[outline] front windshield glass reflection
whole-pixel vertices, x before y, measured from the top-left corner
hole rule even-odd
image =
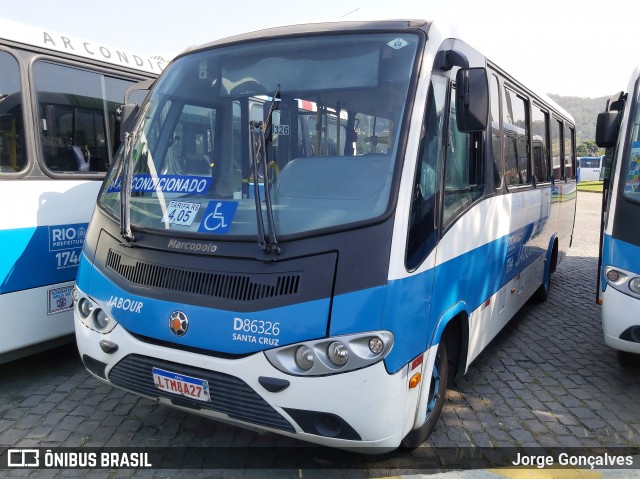
[[[417,34],[397,33],[333,35],[253,42],[196,52],[177,59],[159,80],[139,128],[134,134],[130,207],[132,226],[212,235],[251,236],[257,235],[256,192],[264,209],[265,181],[269,188],[275,229],[279,235],[304,233],[374,219],[387,211],[400,134],[419,41]],[[266,161],[255,172],[252,167],[250,121],[264,121],[273,103],[272,96],[279,86],[279,93],[265,138]],[[116,167],[110,173],[98,203],[117,218],[120,213],[120,178]]]

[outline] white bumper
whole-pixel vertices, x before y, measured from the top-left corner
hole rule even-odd
[[[602,311],[604,338],[607,345],[617,350],[640,354],[640,343],[623,340],[619,338],[622,333],[630,327],[635,326],[640,326],[640,300],[636,299],[621,292],[607,285],[606,291],[602,295]]]
[[[107,365],[105,369],[107,380],[112,368],[121,360],[131,354],[143,355],[159,362],[165,361],[226,374],[242,380],[288,422],[292,425],[295,432],[288,432],[238,420],[223,412],[204,409],[195,410],[174,405],[169,399],[152,397],[162,403],[190,412],[252,429],[260,429],[323,445],[342,448],[363,448],[362,452],[383,452],[397,448],[406,431],[406,413],[416,414],[405,410],[405,403],[408,379],[406,369],[392,375],[388,374],[382,362],[356,371],[322,377],[300,377],[288,375],[274,368],[262,352],[238,359],[225,359],[151,344],[138,340],[119,325],[110,333],[103,335],[88,328],[76,317],[74,321],[79,352]],[[286,413],[285,408],[333,414],[343,419],[357,432],[362,440],[350,440],[307,433]],[[291,384],[281,392],[269,392],[257,380],[262,376],[286,380]],[[104,352],[99,344],[102,339],[119,345],[117,351],[110,354]],[[210,386],[212,398],[216,393],[214,383]]]

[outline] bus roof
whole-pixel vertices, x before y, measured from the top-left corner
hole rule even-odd
[[[121,49],[56,32],[52,30],[32,26],[0,18],[0,41],[7,41],[29,47],[34,47],[58,52],[95,61],[151,73],[160,74],[167,64],[166,60],[160,57],[150,57],[134,53]]]

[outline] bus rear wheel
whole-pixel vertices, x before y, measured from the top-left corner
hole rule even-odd
[[[427,403],[427,414],[425,423],[417,429],[410,431],[402,441],[402,447],[409,449],[414,449],[420,446],[429,436],[435,427],[440,416],[446,395],[449,374],[448,369],[448,362],[447,351],[444,339],[442,339],[438,346],[430,380],[429,397]]]

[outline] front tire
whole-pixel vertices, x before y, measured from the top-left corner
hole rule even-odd
[[[543,277],[543,281],[539,288],[534,292],[533,297],[534,301],[538,303],[542,303],[546,301],[548,297],[550,288],[551,273],[551,269],[550,265],[546,265]]]
[[[617,359],[620,366],[625,367],[632,367],[636,368],[640,367],[640,355],[633,353],[625,351],[617,350]]]
[[[410,449],[414,449],[422,445],[432,432],[436,425],[440,416],[446,395],[449,375],[447,350],[443,338],[439,343],[432,371],[429,393],[429,398],[427,404],[427,415],[425,423],[417,429],[410,431],[402,441],[402,447]]]

